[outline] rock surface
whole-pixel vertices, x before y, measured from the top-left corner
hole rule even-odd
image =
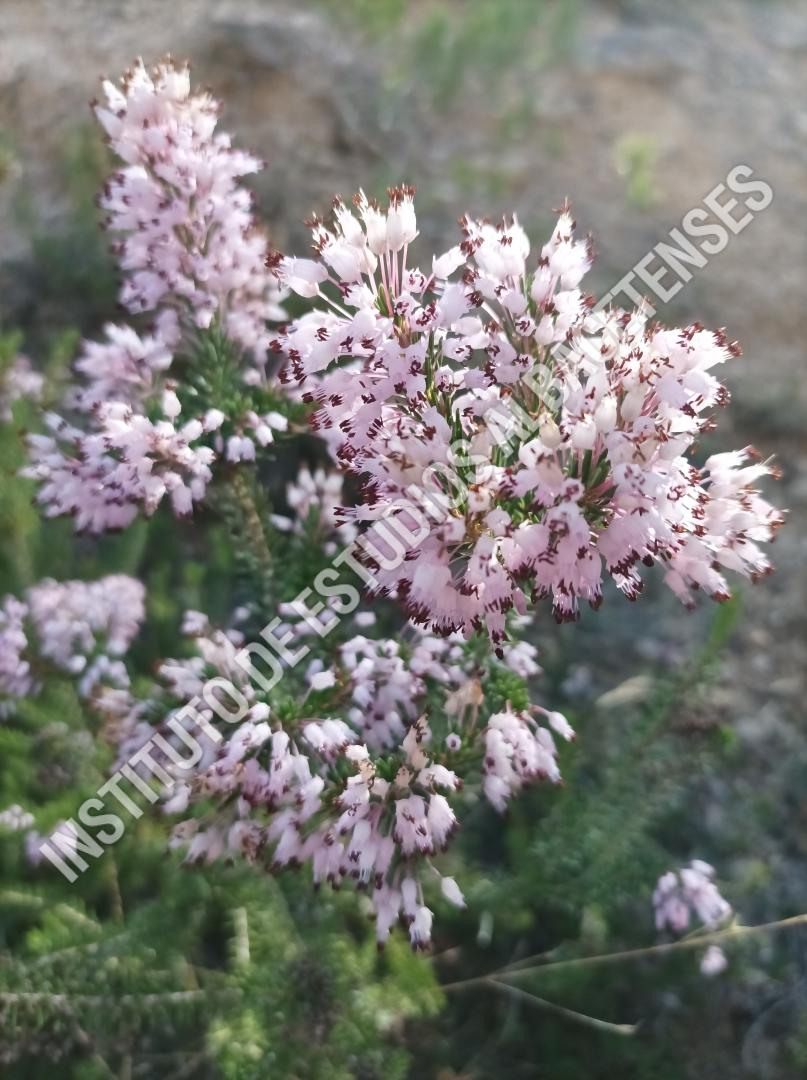
[[[3,0],[0,42],[0,130],[42,220],[56,221],[67,212],[57,161],[66,134],[83,122],[101,72],[116,76],[138,53],[151,62],[167,51],[193,61],[197,79],[211,86],[226,104],[226,121],[238,139],[268,157],[271,166],[259,183],[263,209],[280,245],[304,246],[301,222],[315,207],[324,208],[335,191],[346,193],[403,175],[422,189],[423,232],[434,241],[451,235],[459,207],[494,215],[515,207],[526,222],[545,227],[553,207],[569,194],[582,228],[593,229],[600,254],[596,284],[605,289],[629,269],[738,164],[746,163],[775,188],[774,202],[672,301],[675,314],[726,324],[747,353],[735,376],[753,410],[776,406],[777,388],[790,400],[789,418],[795,420],[793,397],[804,406],[800,318],[807,277],[807,234],[800,226],[807,199],[807,15],[802,4],[720,0],[707,5],[590,1],[580,5],[568,46],[537,18],[534,34],[505,74],[470,56],[458,98],[445,108],[419,95],[421,75],[404,37],[368,41],[334,12],[351,6],[306,2],[292,5],[271,0],[122,0],[114,5],[88,0]],[[25,232],[16,225],[11,183],[0,188],[1,262],[25,251]],[[637,206],[625,192],[642,169],[648,174]]]

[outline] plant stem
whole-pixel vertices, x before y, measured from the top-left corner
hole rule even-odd
[[[597,965],[635,959],[648,956],[662,955],[681,950],[699,949],[711,944],[724,943],[733,939],[807,925],[807,912],[792,917],[752,926],[732,925],[723,929],[709,932],[697,937],[688,937],[678,941],[590,956],[556,960],[535,964],[536,956],[526,957],[486,975],[443,985],[442,990],[456,990],[467,986],[484,984],[491,980],[515,979],[525,975],[533,975],[539,972]]]
[[[489,986],[509,995],[525,1001],[554,1014],[595,1029],[625,1036],[631,1036],[635,1034],[639,1025],[614,1023],[570,1009],[534,995],[519,988],[500,981],[496,978],[490,977],[485,981]]]
[[[247,480],[243,466],[234,470],[232,478],[231,489],[238,512],[238,528],[246,544],[252,565],[258,576],[262,602],[270,597],[273,566],[265,527],[260,515],[255,494],[254,472]]]

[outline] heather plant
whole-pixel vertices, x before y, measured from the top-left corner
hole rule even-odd
[[[71,543],[71,528],[64,522],[41,519],[33,506],[31,483],[15,475],[25,457],[18,431],[33,424],[38,402],[13,391],[9,419],[0,420],[0,460],[10,479],[2,488],[1,511],[8,543],[0,563],[0,590],[3,594],[2,676],[5,693],[0,735],[0,956],[0,1070],[11,1077],[58,1075],[92,1078],[132,1074],[251,1077],[292,1074],[303,1060],[307,1076],[352,1076],[358,1070],[403,1076],[408,1058],[398,1033],[407,1017],[430,1015],[440,1005],[434,979],[402,940],[394,942],[380,967],[372,937],[362,933],[348,897],[317,897],[292,878],[277,883],[238,867],[214,867],[203,875],[185,873],[180,858],[167,857],[164,829],[148,817],[134,823],[112,853],[71,885],[43,859],[37,847],[105,781],[113,758],[91,706],[96,671],[110,691],[129,675],[114,655],[130,643],[126,666],[134,673],[150,670],[164,635],[174,635],[180,592],[185,604],[199,600],[200,583],[192,568],[165,588],[164,568],[156,565],[150,549],[157,547],[168,564],[182,562],[172,519],[165,533],[154,520],[148,537],[136,525],[102,544]],[[54,342],[47,374],[54,385],[63,384],[65,352],[76,344],[70,332]],[[222,557],[209,559],[206,573],[237,590],[241,572]],[[0,336],[0,353],[10,361],[19,357],[20,335]],[[143,618],[146,597],[152,641],[129,637]],[[7,619],[14,610],[19,616],[13,629]]]
[[[0,998],[25,1033],[22,1052],[111,1053],[122,1076],[134,1057],[198,1040],[201,1068],[212,1060],[224,1076],[292,1075],[305,1054],[308,1075],[363,1075],[380,1065],[407,1017],[424,1017],[443,1004],[432,970],[403,948],[431,949],[437,912],[461,935],[478,922],[481,941],[497,896],[476,872],[474,833],[509,810],[511,843],[536,820],[547,830],[529,843],[537,864],[504,881],[527,922],[536,873],[548,907],[579,909],[572,880],[607,908],[614,880],[627,873],[653,819],[652,792],[635,817],[635,847],[626,842],[604,869],[595,817],[624,807],[643,780],[639,769],[604,786],[605,809],[559,787],[568,763],[575,779],[576,727],[534,684],[541,671],[532,626],[541,610],[569,623],[613,593],[635,601],[652,566],[688,608],[697,594],[726,603],[732,573],[756,581],[772,569],[764,549],[782,520],[757,487],[774,470],[749,447],[704,457],[698,447],[728,395],[714,372],[740,352],[721,330],[661,327],[645,311],[600,307],[580,287],[594,255],[564,204],[552,233],[537,250],[514,216],[498,225],[463,217],[455,247],[431,257],[419,252],[414,189],[401,184],[380,205],[362,193],[312,221],[313,259],[273,251],[243,180],[263,165],[220,132],[218,102],[192,89],[188,70],[168,60],[150,72],[139,61],[119,84],[105,83],[95,113],[119,165],[99,199],[121,276],[119,303],[128,316],[82,344],[58,400],[15,340],[3,352],[0,411],[12,428],[25,411],[27,458],[21,472],[53,534],[65,538],[64,519],[99,553],[94,571],[16,575],[0,610],[0,701],[9,748],[17,762],[43,730],[51,701],[68,701],[77,742],[97,759],[95,781],[124,774],[149,813],[128,826],[148,847],[144,855],[120,818],[122,840],[82,877],[94,837],[67,798],[38,800],[21,781],[0,818],[16,875],[56,875],[48,851],[79,881],[5,896],[13,912],[36,896],[5,941],[17,951]],[[683,932],[693,912],[712,931],[731,917],[710,865],[697,860],[660,878],[654,900],[658,928]],[[148,888],[163,893],[129,914],[112,859],[147,864]],[[108,1046],[96,1013],[109,998],[130,1038],[123,1056]],[[92,794],[91,779],[78,763],[66,766],[65,797]],[[52,973],[80,925],[81,970]],[[717,976],[726,958],[711,941],[700,970]],[[156,963],[147,941],[172,929],[176,939]],[[210,936],[227,957],[204,961],[209,923],[228,927]],[[151,861],[161,836],[172,853],[163,877]],[[593,857],[594,872],[566,863],[572,847]],[[268,885],[244,864],[298,879]],[[406,1071],[404,1054],[384,1062],[384,1076]],[[375,943],[356,927],[359,913],[371,916]],[[85,988],[97,964],[104,988]],[[88,914],[70,889],[92,896]]]

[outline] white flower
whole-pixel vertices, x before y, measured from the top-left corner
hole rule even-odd
[[[313,673],[309,679],[309,684],[312,690],[319,691],[333,687],[336,683],[336,676],[332,669]]]
[[[441,882],[441,890],[444,897],[457,907],[465,908],[466,904],[462,892],[453,877],[442,877]]]
[[[721,973],[728,967],[728,961],[723,951],[719,946],[711,945],[706,950],[701,960],[700,967],[701,973],[709,977],[712,977]]]

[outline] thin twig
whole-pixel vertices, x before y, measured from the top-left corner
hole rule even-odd
[[[235,470],[231,482],[231,488],[243,517],[244,538],[248,543],[252,554],[263,573],[268,575],[271,571],[272,567],[271,555],[263,523],[257,508],[254,492],[250,484],[245,478],[241,470]]]
[[[99,995],[21,991],[17,992],[0,992],[0,1005],[28,1004],[32,1005],[49,1004],[69,1010],[72,1003],[90,1007],[104,1007],[112,1005],[137,1005],[145,1007],[186,1004],[202,1000],[206,997],[215,996],[215,991],[199,990],[173,991],[139,994],[126,994],[116,998],[109,995]],[[227,989],[219,991],[220,996],[238,995],[240,991]]]
[[[114,921],[120,924],[124,923],[124,907],[116,861],[114,853],[111,853],[108,862],[108,871],[111,899],[112,913]]]
[[[131,935],[128,930],[114,936],[97,941],[83,943],[64,947],[38,957],[33,962],[33,966],[37,967],[42,966],[54,961],[59,961],[72,954],[79,952],[86,952],[91,953],[99,951],[111,944],[117,943]]]
[[[451,990],[470,985],[484,984],[489,980],[513,979],[526,975],[533,975],[539,972],[597,965],[635,959],[648,956],[663,955],[681,950],[699,949],[705,946],[749,936],[807,925],[807,912],[784,919],[752,926],[733,924],[725,929],[708,932],[698,937],[689,937],[678,941],[590,956],[571,958],[524,966],[547,954],[539,954],[508,965],[486,975],[443,985],[442,990]]]
[[[233,962],[235,967],[242,969],[248,968],[250,964],[250,942],[247,909],[243,906],[232,910],[234,928],[233,951]]]
[[[45,898],[33,893],[29,893],[19,890],[3,890],[0,894],[0,901],[21,904],[36,910],[42,910],[46,904]],[[102,929],[99,923],[76,909],[63,902],[58,902],[53,909],[61,916],[82,926],[92,928],[100,933]]]
[[[623,1036],[633,1036],[638,1029],[638,1025],[613,1023],[605,1020],[572,1010],[542,998],[492,977],[487,980],[488,985],[511,996],[530,1003],[544,1010],[563,1017],[577,1023],[599,1030]]]

